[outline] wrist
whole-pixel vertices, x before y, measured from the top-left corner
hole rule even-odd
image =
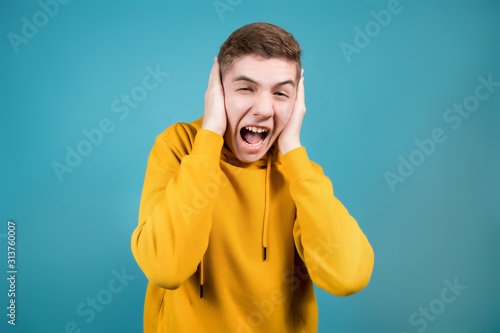
[[[302,147],[299,140],[295,142],[288,142],[280,144],[279,145],[279,149],[282,155],[284,155],[290,151],[297,148]]]
[[[225,131],[219,126],[215,126],[210,124],[207,124],[203,123],[201,128],[204,129],[209,130],[215,133],[221,135],[219,136],[223,136]]]
[[[203,159],[207,161],[218,161],[220,154],[223,144],[223,138],[218,135],[212,131],[204,129],[200,129],[197,133],[194,142],[193,148],[190,154],[192,157],[196,156]],[[218,162],[216,163],[218,166]]]

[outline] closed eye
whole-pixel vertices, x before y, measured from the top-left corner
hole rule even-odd
[[[285,93],[281,92],[277,92],[274,94],[280,97],[284,97],[288,98],[288,95]]]

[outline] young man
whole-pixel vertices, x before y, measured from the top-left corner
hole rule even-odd
[[[204,116],[194,122],[173,124],[158,136],[149,158],[140,207],[139,224],[132,236],[132,253],[149,281],[144,310],[144,332],[317,332],[318,315],[313,283],[334,295],[346,296],[361,290],[369,282],[374,260],[372,248],[356,222],[333,194],[332,184],[318,165],[310,161],[299,139],[302,120],[306,110],[304,102],[304,81],[300,57],[302,50],[291,34],[271,24],[255,23],[239,28],[223,44],[213,64],[205,97]]]

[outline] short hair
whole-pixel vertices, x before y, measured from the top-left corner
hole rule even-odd
[[[266,59],[275,58],[279,58],[296,62],[297,70],[296,82],[299,82],[301,75],[301,59],[302,51],[300,46],[291,33],[275,25],[268,23],[259,22],[246,25],[233,32],[221,46],[218,57],[219,64],[222,78],[224,77],[238,58],[248,55],[257,55]]]

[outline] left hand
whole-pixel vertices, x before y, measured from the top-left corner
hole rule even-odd
[[[282,155],[284,155],[289,151],[296,148],[301,147],[300,140],[300,131],[302,123],[306,110],[305,104],[304,81],[304,77],[303,75],[304,71],[302,68],[301,77],[298,85],[296,97],[293,108],[292,113],[288,121],[283,130],[280,134],[278,138],[278,147]]]

